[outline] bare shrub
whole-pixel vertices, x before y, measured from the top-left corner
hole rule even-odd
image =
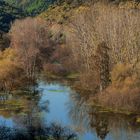
[[[139,92],[140,92],[139,88],[125,89],[121,89],[121,90],[117,88],[109,87],[111,88],[108,88],[104,94],[99,94],[98,97],[98,102],[105,107],[109,107],[117,109],[127,110],[132,111],[139,111],[140,103],[139,105],[140,96]]]

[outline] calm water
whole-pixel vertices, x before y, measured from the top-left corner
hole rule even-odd
[[[135,116],[120,115],[107,113],[103,112],[98,112],[98,109],[92,106],[89,106],[87,101],[88,97],[82,96],[76,92],[72,91],[70,87],[59,83],[49,83],[40,82],[38,88],[39,93],[30,98],[30,97],[25,95],[21,96],[16,95],[6,99],[7,101],[14,102],[13,106],[4,105],[3,106],[1,102],[0,113],[0,125],[9,127],[14,128],[23,129],[32,124],[35,128],[39,124],[45,126],[49,124],[54,123],[70,128],[73,132],[77,134],[79,140],[136,140],[140,140],[140,126],[135,123]],[[18,107],[20,103],[20,107],[15,110],[14,107],[14,103],[15,103]]]

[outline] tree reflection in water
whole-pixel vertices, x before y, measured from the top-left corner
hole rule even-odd
[[[12,96],[14,97],[10,98],[10,102],[14,101],[15,103],[15,99],[18,100],[18,104],[20,101],[20,103],[25,102],[24,104],[25,106],[18,111],[16,110],[8,110],[10,111],[4,110],[5,106],[7,107],[7,104],[0,103],[4,105],[0,108],[3,108],[3,112],[0,112],[2,114],[8,113],[10,113],[8,115],[6,114],[6,116],[11,116],[15,124],[19,124],[12,127],[9,127],[4,124],[5,123],[0,122],[1,126],[0,127],[0,140],[73,140],[77,139],[77,136],[73,131],[66,127],[61,126],[60,124],[54,123],[49,124],[45,124],[42,117],[42,111],[49,112],[49,107],[48,109],[49,103],[49,101],[46,101],[38,105],[41,95],[41,92],[38,93],[38,91],[36,92],[34,92],[27,95],[22,94],[22,96],[19,95],[22,93],[14,95]],[[9,101],[6,102],[9,103]]]
[[[0,102],[0,114],[5,120],[8,118],[13,121],[14,125],[12,126],[5,124],[0,123],[0,140],[70,140],[77,139],[78,136],[84,138],[84,140],[88,140],[88,136],[84,134],[92,135],[95,139],[108,140],[140,140],[140,130],[139,126],[135,122],[136,116],[130,115],[113,114],[109,112],[105,112],[99,109],[99,107],[91,106],[89,102],[90,95],[84,94],[80,94],[75,93],[70,90],[64,90],[63,86],[54,85],[53,88],[49,85],[45,86],[40,87],[46,90],[43,92],[35,92],[27,94],[28,93],[19,93],[11,95],[3,102]],[[73,126],[72,130],[67,127],[62,126],[61,124],[53,123],[47,119],[47,115],[53,118],[52,121],[54,121],[57,114],[56,113],[62,113],[62,115],[58,114],[58,115],[63,116],[64,115],[63,119],[68,120],[68,125]],[[57,106],[60,102],[64,102],[58,107],[64,109],[58,110]],[[64,105],[69,100],[68,108]],[[50,88],[54,89],[50,92]],[[52,92],[58,90],[60,92]],[[60,98],[55,98],[59,96]],[[69,111],[69,114],[66,113]],[[51,110],[49,113],[49,109]],[[74,130],[75,132],[71,131]]]
[[[62,126],[58,124],[53,123],[47,127],[41,128],[43,127],[36,127],[36,128],[32,126],[25,129],[11,128],[4,126],[0,126],[0,140],[76,140],[77,138],[76,134],[70,130],[70,129],[66,127],[62,127]]]
[[[102,140],[108,139],[111,140],[135,140],[133,139],[137,140],[140,139],[140,126],[136,126],[136,125],[134,122],[136,116],[134,115],[112,114],[114,113],[112,113],[103,111],[98,107],[90,105],[88,98],[89,99],[90,99],[90,95],[84,95],[79,93],[77,94],[74,92],[73,91],[70,95],[71,100],[68,104],[69,115],[76,126],[76,131],[80,131],[81,133],[90,132],[93,134],[96,132],[97,137]]]

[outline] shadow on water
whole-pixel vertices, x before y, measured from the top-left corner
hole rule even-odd
[[[88,103],[90,95],[82,94],[74,92],[70,87],[60,83],[48,83],[40,82],[38,87],[36,91],[32,92],[16,92],[13,94],[0,94],[0,140],[140,140],[140,126],[136,122],[136,115],[131,115],[115,114],[108,112],[100,111],[98,107],[92,106]]]

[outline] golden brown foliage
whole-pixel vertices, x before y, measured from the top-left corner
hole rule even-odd
[[[10,91],[15,89],[16,88],[23,86],[24,86],[24,85],[23,81],[25,77],[24,78],[23,74],[24,76],[23,71],[20,66],[15,60],[16,60],[16,55],[15,51],[11,48],[6,49],[3,53],[2,51],[0,54],[0,90]]]

